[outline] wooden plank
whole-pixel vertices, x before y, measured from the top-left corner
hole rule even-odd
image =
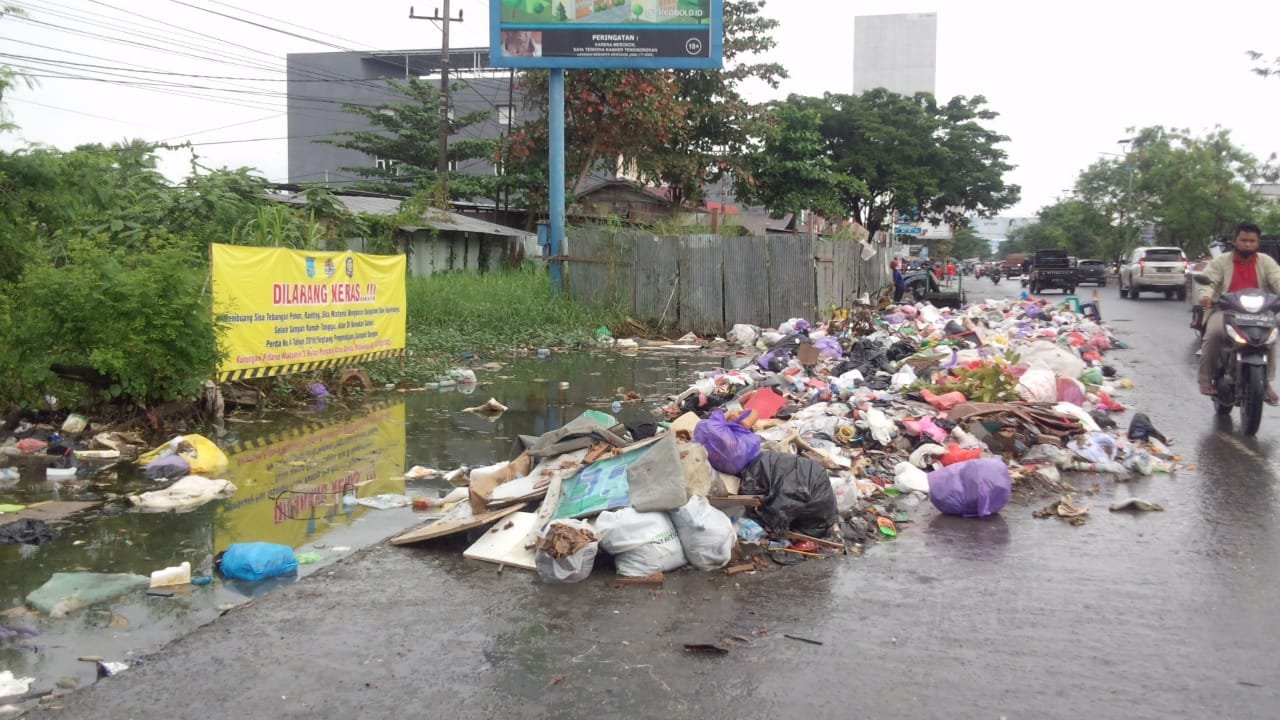
[[[737,237],[733,238],[722,238],[721,243],[724,284],[725,323],[729,328],[738,323],[766,326],[770,325],[768,288],[769,284],[768,253],[768,240],[764,237]]]
[[[814,285],[812,240],[810,236],[770,237],[769,242],[769,283],[770,325],[776,327],[790,318],[797,317],[814,320]]]
[[[391,538],[389,542],[394,545],[402,545],[430,540],[485,526],[523,509],[527,504],[518,504],[479,515],[472,515],[470,504],[460,502],[449,514],[434,522]]]
[[[820,238],[813,241],[813,252],[816,257],[814,269],[816,306],[817,317],[813,318],[816,322],[830,317],[834,308],[838,306],[840,290],[835,271],[835,241]]]
[[[634,283],[634,312],[640,320],[657,321],[663,314],[665,307],[668,319],[674,320],[676,311],[674,293],[678,289],[679,259],[679,242],[665,240],[649,233],[634,237]]]
[[[525,542],[530,532],[536,532],[537,514],[529,512],[517,512],[507,519],[495,525],[464,551],[463,556],[467,558],[530,570],[536,570],[533,544]]]
[[[724,290],[723,286],[721,238],[703,235],[678,238],[680,249],[679,328],[683,331],[705,335],[724,332]]]
[[[103,505],[102,501],[43,501],[26,506],[23,510],[13,513],[0,514],[0,526],[28,518],[47,522],[54,522],[66,520],[69,516]]]

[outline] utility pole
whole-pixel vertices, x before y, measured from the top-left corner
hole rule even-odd
[[[449,76],[449,31],[451,22],[463,22],[463,12],[459,11],[457,18],[450,17],[450,0],[443,0],[443,18],[438,7],[432,16],[416,15],[411,5],[409,18],[414,19],[424,19],[444,23],[441,27],[442,35],[441,58],[441,89],[438,169],[437,169],[442,199],[448,211],[448,142],[450,125],[449,118],[450,97]]]

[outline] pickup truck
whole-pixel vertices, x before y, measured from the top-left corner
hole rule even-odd
[[[1072,264],[1069,256],[1065,250],[1040,250],[1033,255],[1028,283],[1031,294],[1037,294],[1049,288],[1063,289],[1064,294],[1073,294],[1078,283],[1078,271]]]

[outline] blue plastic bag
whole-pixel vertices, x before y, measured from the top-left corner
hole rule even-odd
[[[947,466],[928,475],[930,500],[937,509],[944,514],[968,517],[985,517],[999,512],[1009,501],[1011,494],[1011,479],[1006,463],[1000,459],[987,458],[964,461]]]
[[[696,425],[693,440],[706,448],[709,462],[718,471],[729,474],[737,475],[760,454],[761,438],[751,430],[735,422],[729,422],[721,411],[717,410]]]
[[[223,575],[231,579],[250,581],[257,581],[295,573],[298,565],[293,549],[284,545],[261,542],[232,544],[224,553],[221,560],[220,568]]]

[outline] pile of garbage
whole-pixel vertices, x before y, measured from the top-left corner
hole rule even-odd
[[[606,555],[623,577],[653,579],[684,566],[734,573],[860,551],[869,543],[890,540],[913,522],[913,510],[927,502],[943,514],[980,519],[1000,512],[1020,488],[1062,494],[1052,513],[1078,523],[1089,506],[1071,497],[1062,473],[1107,473],[1119,479],[1175,470],[1178,459],[1146,415],[1136,414],[1122,436],[1113,417],[1127,410],[1118,397],[1133,385],[1104,360],[1107,353],[1126,346],[1098,321],[1096,308],[1023,298],[942,310],[929,304],[855,308],[820,326],[796,317],[773,331],[736,324],[727,339],[738,347],[735,368],[706,372],[659,410],[665,422],[627,427],[607,413],[591,410],[558,430],[536,437],[521,436],[510,461],[451,475],[456,490],[435,522],[395,538],[392,544],[407,544],[492,525],[464,555],[537,572],[547,582],[579,582]],[[1122,509],[1160,509],[1144,501]],[[407,478],[435,472],[416,467]]]

